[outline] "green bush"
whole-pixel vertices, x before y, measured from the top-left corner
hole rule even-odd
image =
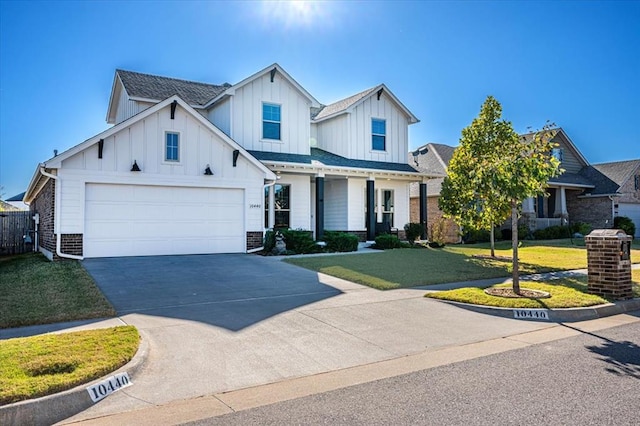
[[[626,233],[632,237],[635,235],[636,227],[632,220],[628,217],[624,216],[619,216],[614,218],[614,228],[618,229],[622,229]]]
[[[394,235],[387,234],[383,234],[375,237],[375,244],[376,248],[384,250],[397,248],[401,248],[402,244],[400,240]]]
[[[582,234],[583,236],[588,234],[592,231],[592,226],[589,224],[582,222],[575,222],[570,225],[572,235],[573,234],[576,233]]]
[[[482,230],[468,229],[465,235],[463,238],[465,243],[470,244],[488,242],[490,241],[490,230]],[[496,241],[501,240],[502,238],[502,231],[498,228],[494,228],[494,237]]]
[[[408,223],[404,225],[405,234],[407,239],[409,243],[413,245],[416,239],[417,239],[421,236],[422,232],[422,225],[419,223]]]
[[[357,236],[352,234],[341,232],[329,231],[325,231],[323,239],[327,244],[325,249],[330,252],[350,252],[357,251],[359,241]]]
[[[569,238],[572,234],[570,228],[566,226],[561,226],[557,225],[534,231],[534,238],[537,240],[547,240],[556,239]]]
[[[274,249],[276,240],[275,239],[275,232],[272,230],[267,230],[264,237],[263,244],[263,250],[268,253],[269,253]]]
[[[298,230],[284,229],[280,231],[283,235],[286,245],[287,253],[292,252],[296,254],[307,254],[320,252],[322,249],[314,240],[311,231],[303,230]]]

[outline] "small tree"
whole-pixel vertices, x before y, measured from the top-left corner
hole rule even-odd
[[[517,141],[518,136],[509,123],[501,119],[502,108],[498,101],[489,95],[482,106],[479,116],[467,127],[463,129],[459,147],[457,147],[449,163],[439,199],[439,206],[446,216],[452,218],[460,225],[468,228],[490,230],[491,256],[495,257],[495,244],[494,231],[495,225],[504,222],[510,213],[509,201],[499,190],[496,184],[496,179],[503,141],[508,140]]]
[[[443,182],[439,205],[447,217],[454,218],[461,226],[469,226],[479,229],[487,229],[491,231],[491,255],[495,257],[494,246],[493,229],[495,225],[504,222],[511,213],[513,262],[513,291],[519,294],[518,255],[518,209],[525,198],[544,194],[548,180],[559,173],[559,162],[551,156],[551,151],[555,144],[551,142],[556,133],[551,124],[547,124],[540,130],[521,137],[514,130],[511,123],[501,118],[502,108],[498,101],[489,95],[485,101],[478,116],[468,128],[463,129],[459,147],[455,151],[447,169],[448,175]]]

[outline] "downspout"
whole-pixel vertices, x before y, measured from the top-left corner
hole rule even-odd
[[[61,248],[61,234],[59,226],[60,216],[60,208],[59,210],[60,197],[55,195],[54,216],[54,231],[57,230],[56,237],[56,253],[59,257],[63,258],[67,258],[77,260],[83,260],[83,256],[80,256],[62,253]],[[55,175],[49,173],[45,171],[44,167],[40,167],[40,172],[43,176],[48,177],[59,183],[60,181],[59,177]],[[56,184],[56,191],[58,191],[58,184]]]
[[[278,180],[274,180],[274,181],[263,185],[263,193],[268,188],[275,185],[277,181]],[[252,253],[258,252],[264,250],[264,246],[263,246],[249,250],[247,250],[247,253],[251,254]]]

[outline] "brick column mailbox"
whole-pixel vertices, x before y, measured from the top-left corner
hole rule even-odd
[[[630,250],[632,237],[627,235],[624,231],[616,229],[595,229],[585,238],[588,260],[588,292],[594,294],[613,299],[632,299],[632,295]]]

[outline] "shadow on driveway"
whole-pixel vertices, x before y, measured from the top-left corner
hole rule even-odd
[[[341,294],[339,290],[319,282],[317,273],[273,259],[244,254],[217,254],[210,255],[159,256],[86,259],[82,263],[120,316],[132,313],[184,319],[210,324],[233,331],[237,331],[284,312]]]

